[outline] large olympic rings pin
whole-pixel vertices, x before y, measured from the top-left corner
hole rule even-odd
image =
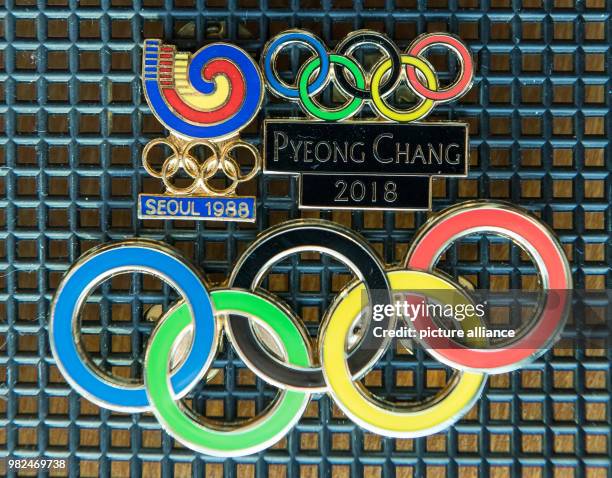
[[[276,95],[299,103],[303,110],[312,117],[329,121],[339,121],[347,119],[358,113],[365,104],[369,103],[379,116],[399,123],[416,121],[428,115],[437,104],[457,100],[467,92],[472,85],[474,74],[473,60],[467,47],[455,36],[444,33],[425,34],[415,39],[405,53],[401,53],[390,39],[380,33],[368,30],[361,30],[354,32],[341,42],[333,52],[329,53],[321,40],[313,34],[302,30],[292,30],[282,33],[267,43],[262,56],[262,68],[269,90]],[[291,45],[301,45],[315,54],[301,66],[293,87],[280,78],[276,68],[276,61],[281,50]],[[432,47],[446,47],[457,56],[459,67],[457,77],[448,87],[440,88],[435,70],[423,55]],[[404,82],[419,100],[416,105],[407,110],[399,110],[389,105],[386,99],[393,93],[400,82]],[[330,82],[334,83],[347,98],[347,102],[339,108],[326,108],[320,105],[315,98]],[[364,46],[371,46],[382,52],[383,56],[373,67],[368,75],[354,56],[355,51]]]
[[[49,330],[52,353],[66,380],[82,395],[102,407],[125,412],[152,411],[168,433],[193,450],[220,456],[233,456],[259,452],[282,438],[300,418],[313,392],[328,392],[347,416],[368,430],[389,436],[414,437],[436,433],[460,419],[480,396],[488,374],[515,369],[544,352],[558,334],[566,318],[567,302],[546,303],[537,313],[530,328],[513,342],[494,349],[483,349],[472,343],[459,347],[424,341],[432,355],[457,370],[452,378],[434,398],[400,407],[377,399],[357,381],[385,351],[389,341],[373,339],[371,309],[362,299],[365,290],[369,303],[390,304],[392,290],[436,292],[434,299],[444,302],[450,292],[459,303],[471,304],[469,291],[433,270],[438,259],[452,242],[467,234],[482,232],[505,235],[523,247],[535,261],[543,289],[569,290],[572,286],[569,264],[559,244],[545,225],[515,207],[502,203],[472,202],[446,210],[422,226],[400,269],[387,271],[369,245],[354,232],[326,221],[297,220],[266,231],[247,249],[231,275],[228,288],[210,289],[202,276],[173,249],[158,242],[133,240],[100,247],[87,253],[73,265],[63,279],[52,303]],[[80,347],[78,319],[86,297],[103,281],[124,271],[150,273],[172,286],[183,298],[161,318],[148,343],[144,364],[144,385],[123,382],[102,373]],[[216,355],[222,329],[245,363],[263,380],[281,389],[273,405],[246,423],[220,425],[189,413],[179,401],[207,373]],[[327,312],[316,341],[310,340],[303,323],[289,308],[258,288],[268,268],[289,255],[307,251],[327,253],[346,264],[358,278],[340,293]],[[276,354],[261,342],[261,329],[272,336],[278,350]],[[177,357],[179,345],[189,335],[192,345],[183,357]],[[365,332],[359,340],[348,340],[357,322]],[[394,327],[394,318],[376,324],[384,328]],[[473,320],[460,323],[464,329],[479,325]]]

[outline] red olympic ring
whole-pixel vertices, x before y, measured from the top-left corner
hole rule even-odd
[[[406,65],[406,71],[410,87],[420,96],[430,100],[439,101],[448,101],[455,100],[465,94],[470,87],[474,76],[474,65],[470,53],[464,44],[458,39],[451,35],[442,33],[425,34],[417,38],[413,44],[407,49],[407,54],[413,56],[419,56],[427,49],[435,45],[439,45],[448,47],[458,55],[462,66],[460,75],[457,81],[449,87],[437,91],[433,91],[423,84],[419,79],[417,75],[416,70],[413,65]]]
[[[437,261],[450,243],[462,237],[477,232],[490,232],[509,237],[528,251],[536,263],[541,276],[543,289],[556,292],[547,295],[536,323],[522,336],[504,348],[488,349],[478,349],[468,348],[448,339],[423,340],[429,347],[429,352],[439,360],[455,368],[482,371],[488,373],[499,373],[514,370],[544,353],[563,325],[566,317],[569,303],[567,291],[572,288],[571,270],[564,252],[554,236],[543,223],[508,204],[500,203],[468,202],[447,210],[427,224],[418,232],[405,259],[405,268],[433,271]],[[430,320],[417,320],[412,323],[418,331],[437,326]]]

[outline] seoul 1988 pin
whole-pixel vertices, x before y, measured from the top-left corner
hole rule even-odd
[[[255,218],[255,197],[236,195],[237,186],[257,176],[261,166],[261,157],[256,147],[240,139],[239,132],[253,120],[260,108],[263,95],[263,81],[257,65],[246,52],[234,45],[223,43],[208,44],[193,54],[177,51],[174,46],[150,39],[144,42],[142,78],[146,99],[154,115],[170,132],[169,137],[152,139],[145,147],[142,156],[144,168],[151,176],[161,179],[165,188],[165,194],[139,194],[138,217],[144,219],[215,220],[253,222]],[[253,158],[253,167],[244,175],[236,157],[240,149]],[[157,147],[164,147],[170,152],[159,169],[154,168],[152,150]],[[216,175],[226,178],[229,185],[220,188],[212,184]],[[190,183],[182,186],[177,179],[181,175]],[[196,151],[205,151],[204,160],[199,160]]]
[[[309,119],[266,119],[264,123],[263,174],[298,175],[300,208],[328,209],[431,210],[431,181],[433,177],[467,176],[469,156],[468,124],[459,122],[421,122],[437,105],[456,100],[465,94],[472,85],[474,69],[469,49],[458,38],[445,33],[424,34],[415,39],[403,54],[386,35],[368,29],[351,32],[331,53],[319,38],[305,30],[289,30],[278,35],[265,45],[261,65],[268,90],[276,96],[298,103]],[[458,57],[458,75],[448,87],[441,87],[435,70],[424,56],[427,50],[435,47],[448,49]],[[299,46],[309,49],[310,55],[301,66],[294,82],[289,84],[281,78],[276,68],[277,58],[282,49]],[[325,106],[317,99],[332,83],[345,99],[341,106]],[[392,98],[401,85],[407,86],[415,100],[414,104],[400,109]],[[367,61],[357,61],[373,50],[383,54],[368,71],[364,71]],[[367,107],[377,117],[364,120],[353,118]]]

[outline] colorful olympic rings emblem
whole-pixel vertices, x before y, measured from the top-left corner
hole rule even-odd
[[[79,393],[103,407],[124,412],[152,411],[168,433],[193,450],[217,456],[235,456],[259,452],[282,438],[299,420],[313,392],[328,392],[347,416],[366,429],[389,436],[408,438],[432,434],[454,423],[466,413],[482,392],[488,373],[513,370],[544,352],[557,336],[566,317],[567,302],[544,304],[523,336],[503,348],[483,349],[470,342],[460,350],[445,343],[426,343],[434,356],[457,370],[444,389],[431,400],[395,406],[376,398],[356,380],[371,368],[388,346],[387,340],[374,341],[367,333],[352,345],[348,339],[356,322],[367,332],[371,326],[370,308],[362,300],[365,291],[369,301],[388,304],[393,290],[440,292],[434,300],[445,301],[446,293],[452,293],[460,303],[469,304],[471,300],[468,290],[432,270],[440,256],[453,241],[467,234],[482,232],[501,234],[521,245],[535,260],[543,289],[571,290],[572,282],[568,262],[552,233],[540,221],[505,203],[472,202],[453,207],[433,218],[418,231],[401,269],[387,270],[368,244],[353,231],[325,221],[300,220],[287,223],[263,233],[238,261],[227,288],[209,289],[203,277],[172,248],[153,241],[133,240],[96,248],[85,255],[66,273],[53,300],[49,329],[51,346],[56,362],[67,380]],[[173,287],[183,297],[160,320],[149,341],[144,363],[144,386],[125,383],[101,373],[87,357],[78,342],[78,320],[83,303],[95,287],[113,275],[133,271],[153,274]],[[251,422],[220,425],[186,411],[179,401],[197,381],[206,375],[217,352],[222,329],[245,363],[263,380],[281,389],[275,402]],[[330,254],[345,263],[359,279],[342,290],[325,315],[317,340],[311,341],[303,323],[285,305],[257,289],[268,268],[289,255],[312,250]],[[273,336],[279,350],[278,357],[260,342],[260,337],[251,327],[253,323]],[[192,344],[182,361],[177,361],[177,344],[189,334]],[[479,324],[465,321],[460,324],[466,329]],[[393,327],[394,319],[377,325]]]
[[[333,52],[329,53],[320,39],[311,33],[300,30],[292,30],[279,35],[267,43],[262,56],[262,67],[267,84],[271,92],[281,97],[298,102],[305,112],[315,118],[330,121],[339,121],[347,119],[358,113],[367,102],[381,117],[398,122],[418,121],[428,115],[437,104],[457,100],[468,91],[473,81],[474,73],[473,60],[467,47],[458,38],[446,33],[425,34],[414,40],[405,53],[401,54],[391,40],[378,32],[363,30],[354,32],[341,42]],[[457,77],[449,87],[440,89],[435,70],[423,55],[429,49],[436,46],[449,48],[457,56],[459,65]],[[276,69],[276,60],[281,50],[291,45],[301,45],[315,53],[299,70],[294,86],[289,85],[280,78]],[[420,101],[409,110],[399,110],[387,104],[386,99],[403,80]],[[348,102],[338,108],[325,108],[314,99],[330,82],[334,82],[346,97]],[[373,67],[370,74],[366,74],[354,57],[354,51],[364,46],[371,46],[381,51],[383,56]]]

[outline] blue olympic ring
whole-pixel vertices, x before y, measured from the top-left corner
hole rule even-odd
[[[314,81],[308,87],[308,93],[313,94],[323,87],[329,75],[330,63],[328,54],[324,44],[317,39],[314,35],[304,32],[290,32],[280,35],[269,45],[266,52],[264,52],[264,73],[269,87],[278,94],[287,98],[299,98],[299,90],[295,87],[288,87],[278,80],[274,72],[273,63],[276,53],[289,43],[294,42],[306,43],[314,49],[321,60],[318,75]]]
[[[193,55],[189,70],[189,80],[193,87],[205,94],[211,94],[214,90],[214,83],[206,81],[201,77],[202,68],[210,61],[216,59],[228,59],[236,65],[243,75],[245,86],[245,94],[243,102],[238,112],[220,123],[208,125],[195,125],[180,118],[168,106],[163,96],[157,79],[144,76],[145,93],[152,109],[167,128],[180,134],[192,138],[205,139],[227,137],[238,131],[252,121],[257,113],[263,97],[263,82],[256,64],[246,52],[234,45],[214,43],[205,47]],[[162,43],[158,40],[146,40],[144,48],[153,52]],[[147,64],[147,68],[155,68],[157,64],[155,59],[149,59]]]
[[[74,335],[79,310],[89,292],[102,281],[119,272],[140,271],[153,273],[175,287],[189,305],[194,319],[192,346],[187,357],[171,378],[172,386],[178,397],[187,392],[206,370],[203,366],[203,356],[207,356],[217,349],[214,345],[217,335],[217,329],[211,302],[201,276],[179,257],[152,245],[141,244],[135,245],[123,243],[104,247],[93,252],[73,266],[66,278],[52,305],[49,329],[51,347],[60,369],[70,384],[93,402],[112,410],[137,412],[149,410],[150,405],[144,386],[125,385],[119,382],[111,383],[107,377],[103,377],[82,359]]]

